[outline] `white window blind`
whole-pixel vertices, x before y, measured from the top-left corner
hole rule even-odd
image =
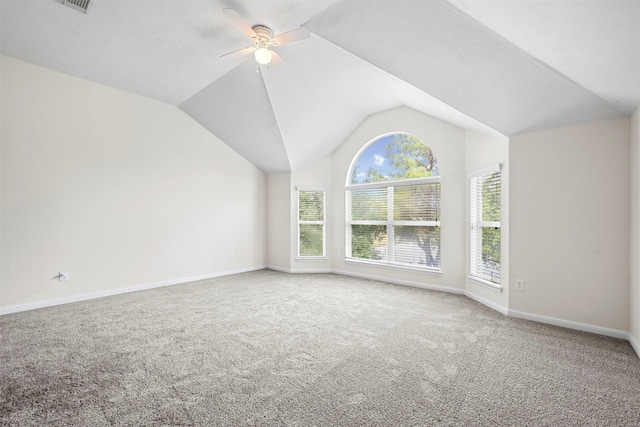
[[[388,209],[388,188],[368,188],[353,190],[347,193],[348,219],[350,223],[350,249],[347,253],[348,257],[372,260],[381,260],[386,257],[386,252]]]
[[[354,186],[347,190],[347,208],[348,228],[347,239],[348,243],[347,256],[351,258],[377,261],[392,264],[409,265],[439,270],[440,264],[440,186],[439,177],[401,182],[376,183],[372,185]]]
[[[298,256],[303,257],[325,257],[325,191],[316,189],[304,189],[300,188],[298,192]]]
[[[501,268],[500,260],[501,240],[501,228],[500,224],[501,212],[501,177],[500,164],[470,175],[470,272],[471,276],[496,284],[500,284]]]

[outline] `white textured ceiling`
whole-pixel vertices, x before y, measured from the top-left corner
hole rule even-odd
[[[640,102],[640,0],[612,1],[608,0],[554,1],[546,0],[488,1],[451,0],[457,7],[536,58],[628,114],[632,114]]]
[[[96,0],[87,16],[53,0],[1,0],[1,53],[16,58],[176,105],[266,173],[298,169],[334,151],[354,128],[371,114],[404,104],[464,128],[505,135],[627,115],[640,106],[640,0],[579,1],[509,0],[493,1],[431,0],[289,0],[235,1],[213,0]],[[224,7],[232,7],[251,25],[267,25],[277,34],[303,25],[312,32],[310,39],[277,48],[285,64],[259,68],[251,56],[232,61],[219,59],[220,55],[249,45],[249,41],[221,12]]]

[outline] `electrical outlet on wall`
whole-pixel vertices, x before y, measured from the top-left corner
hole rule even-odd
[[[522,279],[516,279],[515,282],[515,290],[520,291],[525,291],[525,281]]]

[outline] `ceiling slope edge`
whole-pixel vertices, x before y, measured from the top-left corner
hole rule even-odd
[[[619,110],[630,116],[640,105],[640,2],[623,0],[570,2],[526,0],[517,1],[505,0],[482,2],[471,0],[445,0],[450,6],[503,37],[558,73],[565,76],[583,88],[592,92]]]
[[[363,120],[373,115],[397,108],[407,107],[464,129],[501,136],[506,136],[498,130],[491,127],[462,111],[455,108],[443,100],[404,80],[392,73],[370,62],[342,47],[318,35],[314,36],[333,46],[351,57],[362,65],[363,70],[367,70],[368,75],[375,74],[379,84],[383,84],[385,90],[392,90],[398,101],[398,105],[388,107],[367,112]]]
[[[236,67],[200,91],[178,106],[182,110],[254,165],[267,174],[271,173],[291,171],[291,166],[261,73],[254,61],[245,60]]]
[[[317,160],[331,154],[368,116],[403,106],[416,110],[461,128],[490,134],[501,135],[500,133],[465,115],[419,89],[313,33],[306,42],[283,47],[280,51],[285,64],[272,66],[264,70],[263,76],[267,90],[290,162],[292,170],[296,171]]]
[[[588,92],[601,102],[606,104],[618,112],[620,116],[629,115],[625,110],[612,103],[597,93],[594,92],[585,86],[581,84],[556,68],[540,59],[524,48],[515,43],[497,31],[476,19],[474,16],[465,11],[457,5],[448,0],[441,0],[443,4],[449,7],[455,12],[459,14],[468,20],[476,22],[483,27],[486,31],[491,33],[496,37],[502,39],[504,43],[512,45],[515,48],[519,50],[525,55],[529,57],[531,61],[535,62],[541,67],[558,76],[559,78],[564,80],[570,85],[581,91]]]
[[[379,68],[409,83],[468,116],[507,136],[519,133],[592,121],[623,117],[624,113],[612,106],[601,98],[564,77],[527,53],[471,17],[459,13],[455,7],[443,2],[394,2],[382,1],[362,2],[346,0],[329,8],[306,25],[315,33]]]
[[[274,121],[279,133],[281,142],[289,167],[287,171],[290,172],[296,170],[290,156],[290,151],[283,133],[283,129],[276,110],[273,100],[273,95],[270,91],[267,78],[265,74],[274,64],[260,66],[259,71],[265,90],[268,105],[270,106]],[[281,63],[278,67],[284,67],[285,63]]]

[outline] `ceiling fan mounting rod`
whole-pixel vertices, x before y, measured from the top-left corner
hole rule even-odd
[[[256,36],[253,38],[256,44],[256,47],[268,47],[274,45],[275,43],[273,40],[273,33],[270,28],[262,25],[257,25],[251,28],[255,32]]]

